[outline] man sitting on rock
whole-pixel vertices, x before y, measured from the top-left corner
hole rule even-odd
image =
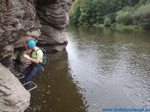
[[[27,83],[27,82],[28,82],[32,81],[33,77],[42,69],[42,67],[43,53],[41,49],[36,46],[36,42],[33,40],[29,40],[27,44],[29,49],[30,49],[32,50],[30,54],[30,56],[26,54],[23,54],[24,58],[25,58],[31,61],[32,63],[26,68],[22,74],[26,77],[19,79],[19,80],[22,84],[25,79],[26,79],[26,83],[28,84],[25,85],[26,90],[29,90],[30,88],[31,83]]]

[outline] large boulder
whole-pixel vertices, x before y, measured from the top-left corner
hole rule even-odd
[[[10,69],[5,68],[1,63],[0,65],[0,112],[24,112],[25,108],[26,110],[29,105],[30,99],[30,93],[27,91],[25,89],[20,83],[16,77],[14,77],[14,75],[8,70]]]
[[[41,35],[39,39],[38,40],[39,43],[42,44],[53,45],[55,46],[59,44],[60,45],[68,42],[65,36],[65,29],[66,27],[69,23],[69,18],[68,13],[70,5],[71,7],[72,0],[37,0],[36,8],[37,14],[38,17],[41,24]],[[53,50],[55,50],[54,48]]]

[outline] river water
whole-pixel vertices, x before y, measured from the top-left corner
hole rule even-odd
[[[48,53],[48,64],[44,67],[45,71],[40,73],[35,77],[33,81],[38,85],[37,89],[31,91],[31,103],[30,107],[25,112],[102,112],[103,109],[107,108],[111,109],[118,108],[146,108],[150,107],[150,41],[150,31],[141,31],[115,30],[108,28],[77,27],[73,26],[68,26],[66,30],[66,35],[68,42],[68,44],[65,51],[60,52],[56,53]]]

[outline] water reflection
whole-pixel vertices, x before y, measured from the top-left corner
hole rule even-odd
[[[79,92],[80,88],[75,85],[72,80],[73,80],[71,76],[70,77],[70,72],[68,68],[68,58],[66,50],[61,52],[50,54],[48,54],[48,62],[46,66],[44,67],[45,69],[45,71],[40,73],[34,78],[34,82],[37,83],[38,87],[38,88],[32,91],[31,94],[32,95],[31,99],[31,103],[30,107],[25,111],[28,112],[85,112],[86,108],[84,104],[84,97]]]
[[[112,29],[108,28],[95,28],[89,27],[85,28],[83,27],[79,27],[69,26],[66,32],[66,36],[69,42],[65,51],[48,55],[48,63],[45,67],[45,71],[37,75],[34,80],[38,85],[38,89],[32,91],[31,95],[32,95],[30,108],[26,112],[30,111],[31,112],[92,112],[100,112],[104,108],[136,108],[149,107],[150,105],[150,67],[149,62],[150,64],[150,39],[149,37],[150,33],[147,31],[134,31],[124,30],[116,31]]]
[[[100,112],[102,108],[109,107],[109,108],[124,107],[150,107],[149,96],[150,90],[149,84],[150,76],[149,78],[150,68],[149,64],[150,60],[149,55],[150,57],[150,39],[148,36],[150,33],[146,31],[139,32],[126,30],[120,31],[116,31],[109,28],[88,28],[69,26],[66,33],[69,43],[67,47],[69,65],[72,71],[73,82],[74,81],[78,87],[84,88],[84,91],[80,91],[83,95],[85,97],[86,105],[89,105],[87,109],[88,112]]]

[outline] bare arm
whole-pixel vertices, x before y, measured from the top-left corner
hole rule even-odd
[[[36,56],[38,57],[35,59],[32,58],[26,54],[23,54],[24,58],[25,58],[35,63],[39,63],[40,61],[40,57]]]

